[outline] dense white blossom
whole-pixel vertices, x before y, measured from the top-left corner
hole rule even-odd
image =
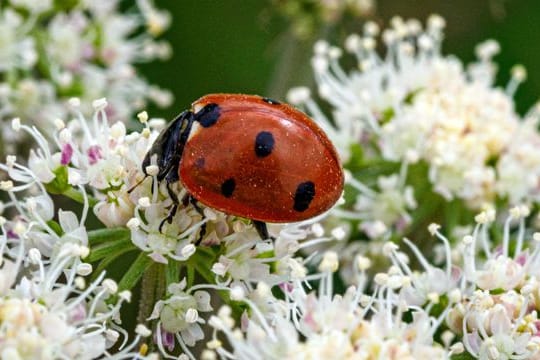
[[[2,5],[0,12],[0,75],[4,81],[0,85],[0,120],[7,123],[13,117],[19,117],[40,128],[50,130],[53,120],[65,117],[68,113],[67,100],[74,95],[83,99],[83,114],[90,115],[93,109],[87,105],[94,99],[106,96],[110,104],[108,111],[109,118],[125,122],[149,100],[166,107],[171,101],[171,94],[147,83],[137,72],[134,66],[138,63],[168,57],[170,53],[169,44],[154,39],[170,25],[170,15],[155,8],[150,0],[139,0],[135,2],[134,11],[127,13],[120,12],[119,0],[103,1],[75,1],[64,5],[50,1],[11,1]],[[13,144],[17,137],[7,128],[2,128],[4,144]]]
[[[515,111],[512,97],[526,72],[517,66],[504,90],[494,84],[497,43],[489,40],[477,47],[478,60],[469,65],[441,53],[444,19],[433,15],[424,29],[418,21],[396,18],[382,36],[387,53],[377,53],[378,26],[367,22],[363,35],[350,35],[344,47],[358,59],[358,68],[348,73],[338,64],[343,50],[318,41],[312,61],[320,97],[329,103],[332,117],[326,116],[305,87],[290,90],[290,101],[306,109],[323,128],[336,145],[346,168],[346,193],[332,210],[308,220],[289,224],[268,224],[270,239],[261,239],[251,221],[211,209],[191,199],[181,183],[158,182],[155,158],[144,170],[140,166],[166,122],[139,112],[140,130],[129,130],[127,124],[148,98],[167,103],[167,96],[137,77],[133,64],[168,55],[168,47],[152,39],[169,26],[170,16],[145,0],[139,0],[130,15],[119,14],[117,1],[81,1],[60,14],[54,1],[12,0],[0,12],[0,75],[14,76],[13,81],[0,84],[0,118],[11,121],[3,135],[14,139],[22,135],[33,142],[28,152],[9,154],[1,165],[0,240],[0,355],[1,359],[68,358],[156,359],[159,354],[148,354],[151,347],[164,358],[203,359],[447,359],[458,354],[481,359],[540,359],[540,263],[540,234],[534,231],[540,167],[537,107],[522,117]],[[126,329],[119,309],[131,299],[131,291],[137,291],[137,328]],[[367,5],[370,1],[326,1],[329,12]],[[47,73],[37,78],[24,77],[44,59],[49,60]],[[46,46],[38,46],[31,27],[41,25]],[[484,209],[464,225],[456,213]],[[519,204],[501,215],[497,217],[493,205]],[[442,226],[431,223],[433,216],[448,222]],[[97,44],[94,29],[102,34]],[[72,95],[73,86],[83,89]]]
[[[115,281],[105,278],[105,273],[96,274],[95,279],[88,281],[86,277],[92,273],[94,267],[83,260],[89,255],[88,236],[85,225],[88,208],[86,199],[80,217],[70,211],[59,210],[57,214],[58,224],[53,219],[55,209],[52,201],[31,170],[12,162],[9,167],[2,166],[15,181],[31,180],[21,184],[3,182],[2,187],[13,201],[3,204],[5,211],[17,214],[12,219],[0,218],[0,284],[0,339],[0,353],[2,358],[13,359],[73,358],[84,359],[94,359],[111,355],[107,352],[113,346],[120,346],[111,359],[146,358],[135,349],[140,339],[139,335],[127,346],[128,336],[121,327],[120,306],[131,299],[130,291],[119,291]],[[23,200],[18,196],[25,194]]]
[[[512,96],[526,75],[522,67],[516,67],[506,88],[502,89],[495,85],[495,64],[491,59],[500,49],[493,39],[480,44],[477,49],[478,60],[466,67],[458,58],[441,53],[444,19],[432,15],[424,29],[418,20],[403,20],[397,17],[392,20],[392,26],[381,34],[386,51],[382,56],[377,51],[377,40],[380,30],[374,23],[366,23],[363,35],[352,34],[346,39],[345,50],[356,57],[359,67],[347,73],[340,65],[341,49],[320,40],[315,46],[312,63],[319,96],[331,105],[331,118],[324,114],[305,88],[294,88],[289,93],[289,100],[305,108],[325,130],[333,141],[345,163],[359,160],[351,156],[354,147],[362,146],[363,162],[385,161],[413,164],[423,161],[429,166],[428,178],[435,191],[450,201],[455,198],[463,200],[470,208],[475,209],[499,199],[508,199],[511,204],[537,200],[540,174],[540,158],[534,150],[540,141],[538,133],[532,130],[538,124],[538,113],[535,108],[523,118],[516,112]],[[402,197],[414,200],[415,192],[402,185]],[[387,226],[396,224],[396,219],[383,219],[374,214],[373,218],[383,221]],[[372,199],[375,195],[361,188],[362,199]],[[351,162],[352,169],[360,164]],[[387,218],[391,212],[384,214]]]

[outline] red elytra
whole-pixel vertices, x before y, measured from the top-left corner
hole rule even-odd
[[[183,185],[192,196],[203,204],[226,213],[262,222],[294,222],[304,220],[325,212],[340,198],[343,188],[344,176],[336,150],[324,132],[306,115],[292,106],[259,96],[235,94],[211,94],[203,97],[193,103],[193,127],[188,131],[180,161],[178,175]]]

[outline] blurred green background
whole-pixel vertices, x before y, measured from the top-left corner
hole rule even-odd
[[[215,92],[234,92],[262,94],[283,99],[289,87],[297,85],[311,85],[311,70],[309,62],[312,45],[317,37],[324,36],[341,46],[348,31],[360,31],[363,20],[350,21],[344,26],[324,29],[324,33],[315,34],[310,40],[298,41],[291,36],[289,21],[272,10],[274,5],[270,0],[212,0],[155,1],[158,6],[170,10],[174,21],[164,37],[172,44],[174,55],[168,62],[143,65],[142,71],[149,80],[171,90],[176,97],[172,107],[164,110],[150,109],[152,115],[170,118],[187,107],[192,101],[205,94]],[[467,63],[474,59],[474,48],[477,43],[493,37],[501,43],[502,52],[495,58],[499,66],[498,85],[504,86],[509,77],[510,68],[516,64],[524,64],[528,71],[528,78],[516,94],[517,110],[522,113],[538,100],[540,91],[540,0],[381,0],[376,2],[376,11],[370,18],[382,25],[387,24],[392,16],[399,15],[406,19],[414,16],[423,22],[431,13],[441,14],[447,20],[446,37],[443,48],[444,54],[455,54]]]

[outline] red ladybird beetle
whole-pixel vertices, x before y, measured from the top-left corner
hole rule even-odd
[[[279,223],[299,221],[313,217],[329,209],[340,198],[343,188],[344,176],[336,150],[323,131],[305,114],[289,105],[265,97],[237,94],[211,94],[203,97],[193,103],[191,110],[183,112],[162,131],[146,155],[142,165],[143,171],[147,176],[146,167],[152,163],[158,165],[157,181],[165,180],[175,204],[166,220],[171,222],[179,202],[169,185],[180,180],[191,196],[190,201],[199,211],[196,201],[223,212],[252,220],[261,238],[269,238],[265,222]]]

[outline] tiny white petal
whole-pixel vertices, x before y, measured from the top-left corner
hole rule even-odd
[[[138,324],[136,327],[135,332],[139,335],[143,337],[147,337],[151,335],[152,334],[151,330],[146,327],[146,326],[142,324]]]
[[[102,283],[103,286],[109,293],[114,294],[118,291],[118,287],[116,282],[114,280],[110,279],[105,279]]]
[[[21,127],[21,122],[19,117],[12,119],[11,125],[13,130],[17,132],[19,131]]]
[[[82,263],[77,266],[77,274],[82,276],[86,276],[90,274],[93,270],[93,268],[91,264],[87,263]]]
[[[188,258],[192,256],[196,251],[196,246],[192,244],[188,244],[181,249],[181,253],[183,257],[187,259]]]
[[[239,301],[245,298],[245,293],[243,289],[239,286],[233,286],[231,289],[230,294],[232,300]]]
[[[39,264],[41,260],[41,254],[39,250],[35,248],[33,248],[28,251],[29,258],[32,264]]]
[[[79,107],[81,103],[79,98],[75,97],[73,97],[68,100],[69,105],[73,107]]]
[[[145,168],[146,173],[150,176],[154,176],[158,175],[159,171],[159,167],[156,165],[150,165]]]
[[[189,308],[186,312],[185,318],[186,322],[190,323],[194,323],[197,322],[198,318],[199,318],[197,310],[193,308]]]
[[[137,114],[137,116],[138,120],[142,123],[144,124],[147,123],[149,117],[147,112],[145,111],[143,111]]]
[[[138,200],[139,207],[140,206],[144,208],[149,207],[151,204],[150,199],[147,197],[143,197]]]
[[[92,104],[93,108],[97,111],[102,110],[107,106],[107,102],[106,98],[101,98],[93,101]]]

